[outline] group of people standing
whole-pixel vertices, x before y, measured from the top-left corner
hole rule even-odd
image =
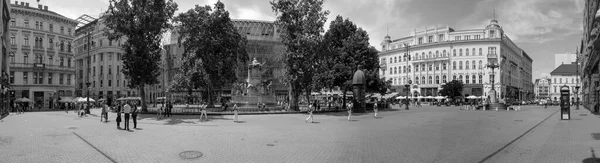
[[[313,111],[318,110],[319,108],[319,106],[318,101],[314,101],[312,105],[311,103],[308,108],[308,114],[309,114],[305,122],[306,123],[309,121],[307,120],[311,120],[311,123],[313,123]],[[353,107],[353,103],[349,101],[346,106],[347,106],[348,118],[347,118],[349,122],[351,119],[352,111]],[[377,117],[378,111],[378,106],[376,101],[374,104],[374,113],[373,117],[375,118],[379,118]]]
[[[121,130],[120,123],[121,122],[123,118],[124,119],[124,130],[130,130],[129,124],[130,114],[133,121],[134,129],[138,128],[137,127],[137,122],[138,106],[133,103],[127,102],[122,105],[118,105],[117,108],[117,119],[116,117],[117,124],[117,128]],[[123,117],[122,119],[121,117],[121,113],[123,113]]]

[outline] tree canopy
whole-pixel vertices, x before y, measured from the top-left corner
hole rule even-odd
[[[461,81],[455,80],[453,80],[449,82],[442,86],[442,90],[440,90],[441,95],[443,96],[447,96],[452,99],[453,99],[456,97],[460,97],[462,94],[462,92],[464,85]]]
[[[287,85],[291,87],[290,96],[291,100],[289,109],[298,110],[298,97],[304,91],[308,97],[312,89],[312,83],[313,75],[316,69],[316,63],[306,61],[314,61],[315,55],[319,52],[318,47],[319,43],[322,38],[323,27],[326,21],[329,11],[322,8],[324,0],[273,0],[270,3],[274,12],[277,14],[276,23],[281,30],[281,34],[282,42],[286,48],[283,58],[285,65]]]
[[[127,40],[121,45],[124,50],[124,55],[122,55],[123,66],[122,71],[128,81],[128,88],[139,88],[142,101],[142,110],[146,111],[144,86],[158,83],[158,77],[160,74],[160,57],[161,49],[160,44],[163,33],[172,26],[170,23],[177,8],[177,4],[171,0],[109,0],[109,6],[104,16],[106,27],[105,32],[110,40],[115,40],[123,38]]]
[[[175,83],[191,88],[198,88],[204,86],[210,92],[216,88],[220,88],[233,83],[237,80],[236,72],[238,65],[242,65],[247,62],[248,56],[246,49],[247,38],[238,32],[229,18],[229,13],[225,8],[225,4],[219,1],[213,7],[205,6],[201,6],[197,5],[192,9],[178,15],[175,20],[179,25],[176,29],[179,34],[178,43],[184,50],[183,55],[185,59],[181,74]],[[212,95],[209,93],[209,105],[212,105]]]

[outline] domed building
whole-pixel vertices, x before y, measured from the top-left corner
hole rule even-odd
[[[533,100],[532,65],[533,60],[525,51],[517,46],[504,32],[497,20],[492,20],[482,29],[455,30],[449,27],[439,27],[412,32],[409,36],[392,39],[387,35],[382,42],[379,56],[381,68],[379,74],[383,77],[392,80],[392,92],[398,92],[403,96],[407,95],[405,85],[412,81],[409,92],[409,96],[416,97],[438,96],[442,86],[446,83],[455,80],[461,81],[465,86],[462,93],[464,97],[473,95],[487,97],[492,86],[490,79],[495,77],[495,89],[499,98],[505,98],[519,100]],[[495,70],[496,76],[491,76],[491,69],[485,68],[490,60],[496,60],[500,67]],[[408,52],[409,56],[404,55]]]

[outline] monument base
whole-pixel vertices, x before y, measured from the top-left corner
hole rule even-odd
[[[497,99],[496,92],[495,90],[490,90],[488,94],[489,94],[490,100],[491,105],[493,103],[498,103]]]

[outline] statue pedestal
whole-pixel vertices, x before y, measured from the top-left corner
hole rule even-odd
[[[489,91],[490,103],[495,103],[499,102],[497,100],[496,92],[495,90],[491,90]]]

